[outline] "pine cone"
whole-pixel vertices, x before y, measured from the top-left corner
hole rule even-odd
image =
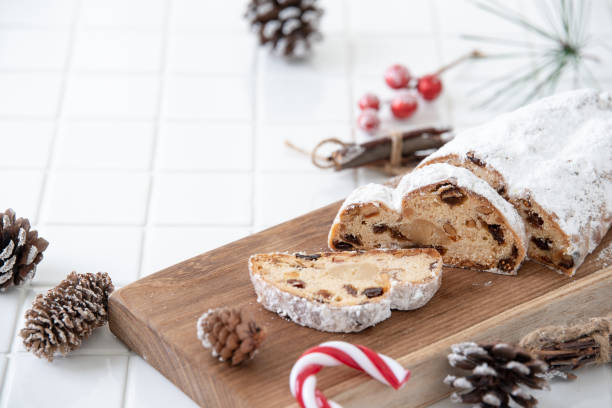
[[[48,291],[45,295],[39,294],[33,302],[32,308],[25,312],[25,327],[20,331],[20,335],[26,348],[40,358],[44,357],[52,361],[56,352],[65,354],[80,347],[81,343],[97,328],[103,326],[107,321],[108,298],[114,289],[112,282],[108,274],[99,272],[95,274],[90,273],[82,274],[71,272],[59,285]]]
[[[508,408],[511,399],[522,407],[533,407],[537,406],[537,400],[523,389],[521,385],[536,389],[541,389],[547,386],[546,379],[540,376],[548,369],[544,362],[535,358],[522,348],[503,343],[481,345],[469,342],[452,345],[452,352],[448,357],[449,362],[452,367],[471,371],[471,375],[460,377],[449,375],[444,379],[445,383],[462,391],[452,393],[451,398],[452,402],[475,404],[476,407],[488,408],[497,407]]]
[[[304,57],[311,51],[311,42],[320,40],[321,36],[318,30],[318,23],[324,11],[315,5],[316,0],[251,0],[247,7],[246,17],[250,23],[254,31],[258,33],[260,45],[269,45],[278,53],[287,57]]]
[[[266,334],[264,329],[257,325],[250,315],[239,309],[218,308],[216,309],[211,309],[200,317],[197,324],[197,334],[205,348],[211,348],[213,356],[218,358],[222,361],[230,361],[232,365],[237,365],[253,357],[259,347],[265,338]]]
[[[16,218],[15,212],[11,209],[7,209],[4,213],[0,213],[1,220],[0,231],[0,291],[3,291],[12,286],[18,286],[33,278],[35,274],[36,266],[43,258],[43,251],[47,248],[48,243],[45,239],[38,237],[38,233],[34,230],[30,230],[30,224],[28,219],[20,218]]]

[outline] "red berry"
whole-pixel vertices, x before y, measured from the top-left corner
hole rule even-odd
[[[403,88],[407,86],[411,77],[410,73],[406,67],[402,65],[396,64],[389,67],[385,72],[385,81],[391,88],[396,89]]]
[[[360,113],[357,119],[357,123],[359,128],[367,132],[373,132],[378,128],[380,124],[380,120],[376,111],[372,109],[366,109]]]
[[[425,75],[418,80],[417,88],[419,92],[425,100],[430,101],[434,100],[438,97],[442,90],[442,84],[439,78],[435,75]]]
[[[371,93],[367,93],[360,98],[358,102],[358,105],[361,110],[370,109],[378,110],[380,105],[380,103],[379,98],[375,95]]]
[[[394,116],[399,119],[404,119],[408,118],[414,114],[418,107],[418,103],[417,99],[414,94],[408,91],[398,93],[392,100],[391,103],[391,110]]]

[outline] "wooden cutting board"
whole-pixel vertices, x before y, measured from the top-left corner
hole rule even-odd
[[[111,331],[200,405],[208,407],[297,407],[288,388],[288,375],[293,364],[303,351],[323,341],[342,340],[365,345],[398,360],[413,371],[412,377],[403,389],[395,391],[353,370],[343,367],[323,369],[318,375],[319,386],[328,397],[347,407],[416,407],[425,406],[447,396],[450,390],[441,382],[448,371],[446,356],[450,344],[468,340],[482,341],[499,339],[511,342],[532,330],[543,325],[563,323],[577,317],[601,315],[612,310],[612,268],[602,268],[603,258],[598,256],[599,250],[610,245],[612,233],[608,233],[598,251],[588,257],[574,278],[567,278],[532,262],[526,263],[515,277],[457,269],[446,269],[441,288],[429,304],[419,310],[407,312],[394,311],[391,318],[360,333],[352,334],[325,333],[299,326],[265,310],[258,304],[248,276],[247,259],[252,253],[278,251],[325,251],[328,229],[340,205],[339,202],[193,258],[135,282],[113,293],[109,306]],[[267,327],[268,337],[256,358],[243,367],[233,368],[212,358],[196,337],[196,321],[204,311],[219,306],[243,306],[252,309],[257,320]]]

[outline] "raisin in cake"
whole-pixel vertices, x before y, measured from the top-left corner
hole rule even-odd
[[[440,285],[442,273],[442,260],[434,249],[405,249],[401,250],[377,250],[362,252],[331,252],[306,255],[279,253],[252,255],[249,260],[249,272],[259,302],[267,309],[289,318],[296,323],[323,331],[336,332],[357,332],[388,318],[391,314],[391,309],[410,310],[422,307],[433,297]]]
[[[444,164],[436,164],[416,171],[403,177],[395,190],[382,185],[372,184],[356,189],[344,202],[329,233],[329,247],[336,250],[382,248],[432,247],[440,251],[445,265],[481,270],[504,274],[515,274],[525,256],[526,240],[523,223],[516,210],[485,182],[466,169]]]
[[[595,249],[612,224],[612,100],[608,94],[593,90],[580,90],[560,94],[546,98],[478,127],[461,132],[454,139],[423,161],[418,167],[439,163],[448,163],[466,168],[487,182],[515,206],[524,220],[529,242],[528,257],[553,269],[571,276],[589,253]]]

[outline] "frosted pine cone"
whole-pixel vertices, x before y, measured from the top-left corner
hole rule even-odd
[[[316,4],[316,0],[251,0],[247,8],[246,16],[254,31],[258,33],[260,45],[267,44],[278,53],[287,57],[304,57],[309,53],[313,42],[322,39],[318,29],[318,24],[323,12]]]
[[[535,358],[522,348],[503,343],[481,345],[469,342],[452,345],[452,352],[448,357],[449,362],[452,367],[471,371],[470,375],[463,377],[449,375],[444,379],[445,383],[459,390],[451,395],[451,400],[455,402],[472,404],[476,407],[487,408],[499,407],[506,408],[510,407],[510,399],[514,400],[519,406],[529,408],[537,406],[537,400],[526,392],[523,386],[535,389],[541,389],[547,386],[547,381],[540,376],[548,369],[544,362]]]
[[[21,218],[17,218],[15,213],[11,208],[0,214],[0,292],[12,286],[18,286],[33,278],[34,276],[37,264],[43,259],[43,251],[48,247],[48,243],[45,239],[38,237],[37,231],[31,229],[28,219]]]
[[[81,274],[72,271],[59,285],[48,291],[45,295],[39,294],[33,302],[32,308],[25,312],[25,327],[20,331],[20,335],[26,348],[37,356],[52,361],[56,353],[66,354],[78,348],[81,344],[95,329],[104,325],[107,321],[108,299],[114,287],[108,274],[99,272],[95,274],[91,273]]]
[[[222,361],[229,361],[233,365],[237,365],[249,359],[253,358],[257,350],[265,338],[265,330],[256,324],[256,323],[248,314],[241,310],[225,308],[219,308],[217,309],[211,309],[200,317],[197,323],[197,334],[205,348],[211,348],[213,356],[218,358]]]

